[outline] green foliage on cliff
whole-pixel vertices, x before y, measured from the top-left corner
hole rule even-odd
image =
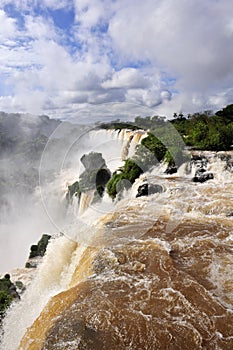
[[[140,128],[138,126],[133,124],[133,123],[122,122],[119,120],[115,121],[113,121],[109,123],[104,123],[100,124],[100,128],[103,129],[107,129],[120,130],[125,129],[136,130]]]
[[[146,147],[146,149],[150,151],[157,160],[160,161],[164,158],[166,152],[166,148],[162,142],[155,136],[151,133],[149,132],[147,137],[142,140],[141,145],[145,147]]]
[[[120,168],[115,172],[113,174],[111,178],[108,182],[106,188],[107,186],[107,192],[111,198],[115,198],[117,194],[121,192],[124,189],[128,189],[133,183],[143,172],[143,170],[136,164],[134,160],[130,159],[127,159],[124,164],[124,166]]]
[[[103,129],[110,129],[119,130],[119,131],[123,129],[135,130],[142,129],[147,130],[151,129],[155,127],[161,127],[165,122],[165,117],[159,116],[151,116],[143,117],[137,116],[134,121],[130,122],[123,122],[119,120],[113,121],[109,123],[103,123],[99,126]]]
[[[222,151],[229,150],[233,144],[233,105],[230,105],[220,111],[219,111],[214,114],[209,111],[206,111],[202,113],[197,113],[190,115],[186,118],[182,116],[174,119],[171,122],[177,130],[183,137],[184,141],[186,145],[199,150]]]
[[[95,190],[94,197],[94,201],[98,201],[102,197],[104,193],[105,187],[111,176],[111,171],[107,168],[105,160],[103,158],[101,153],[97,152],[91,152],[88,154],[84,154],[80,159],[85,169],[81,174],[78,181],[69,186],[68,185],[68,190],[66,196],[68,203],[71,202],[74,195],[80,199],[81,194],[91,190]]]
[[[38,242],[37,245],[32,245],[30,249],[31,250],[30,252],[29,259],[36,258],[34,257],[44,256],[44,255],[46,251],[47,246],[51,237],[51,236],[47,234],[43,234],[41,238]]]
[[[147,137],[143,138],[140,144],[136,148],[135,154],[132,159],[127,159],[122,167],[114,172],[110,180],[108,181],[106,186],[108,194],[113,198],[125,188],[129,188],[139,175],[148,170],[158,162],[165,161],[169,167],[179,167],[186,159],[184,152],[184,145],[189,146],[195,149],[217,151],[230,149],[233,144],[233,105],[230,105],[214,114],[208,111],[201,113],[195,113],[186,117],[181,112],[178,116],[175,112],[173,120],[167,121],[165,117],[158,116],[146,117],[136,117],[132,123],[116,121],[110,123],[100,124],[101,128],[120,130],[123,129],[129,129],[133,130],[140,129],[148,130]],[[96,169],[86,169],[80,177],[79,188],[83,191],[96,187],[94,180],[97,175]],[[102,195],[105,185],[98,184],[99,194]],[[85,161],[89,164],[88,154],[88,156]]]
[[[19,299],[19,294],[17,293],[17,289],[15,284],[11,282],[9,273],[8,275],[7,273],[3,278],[0,279],[0,321],[4,316],[7,309],[10,305],[14,299]]]
[[[0,320],[2,316],[3,317],[6,310],[10,305],[13,300],[13,297],[5,291],[4,290],[0,290]]]

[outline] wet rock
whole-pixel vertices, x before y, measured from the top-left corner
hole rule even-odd
[[[29,258],[30,259],[40,256],[44,256],[44,255],[46,251],[47,246],[51,237],[51,236],[47,234],[43,234],[41,238],[36,245],[32,245],[30,249],[30,253]]]
[[[192,180],[193,182],[197,182],[202,183],[212,179],[214,179],[214,177],[213,173],[209,172],[206,172],[205,169],[201,168],[203,169],[198,170],[195,174],[195,175]]]
[[[37,261],[32,261],[31,258],[29,262],[28,260],[25,265],[25,268],[37,268],[38,264]]]
[[[163,172],[166,174],[171,175],[175,173],[177,173],[178,168],[175,166],[168,166],[166,170]]]
[[[84,154],[80,159],[85,168],[85,170],[90,171],[98,169],[100,169],[106,166],[105,160],[103,158],[101,153],[95,152],[91,152],[88,154]]]
[[[111,177],[111,173],[109,169],[105,168],[101,168],[103,169],[99,169],[96,175],[96,187],[97,191],[100,195],[101,196],[103,194],[105,187],[107,183]]]
[[[226,161],[225,171],[226,170],[232,172],[233,172],[233,159],[230,159]]]
[[[138,187],[138,191],[136,197],[137,198],[142,196],[146,196],[157,193],[162,193],[163,191],[163,187],[161,185],[155,184],[150,184],[146,183]]]
[[[91,190],[95,190],[95,193],[93,202],[97,202],[103,196],[107,182],[111,179],[111,171],[107,168],[105,160],[103,158],[101,153],[93,152],[88,153],[90,154],[85,154],[81,157],[81,161],[84,165],[85,169],[80,176],[78,184],[79,186],[79,192],[80,194]]]
[[[203,157],[202,156],[193,154],[192,157],[191,161],[201,161]]]
[[[207,158],[205,156],[199,155],[192,155],[191,161],[191,165],[192,163],[196,168],[200,169],[202,168],[206,169],[208,162]]]

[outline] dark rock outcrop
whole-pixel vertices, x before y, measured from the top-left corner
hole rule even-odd
[[[163,172],[168,175],[173,175],[171,174],[177,173],[178,168],[175,166],[168,166],[166,170]]]
[[[95,169],[100,169],[107,166],[106,165],[105,161],[103,158],[101,153],[95,152],[91,152],[88,154],[84,154],[80,159],[85,168],[85,170],[90,171],[97,170]]]
[[[213,173],[209,172],[206,172],[205,169],[202,168],[198,170],[195,174],[195,175],[192,180],[193,182],[197,182],[202,183],[207,181],[210,180],[214,179],[214,177]]]
[[[77,181],[75,182],[71,185],[68,186],[68,190],[66,195],[66,199],[68,203],[71,203],[72,201],[72,199],[74,195],[80,199],[81,194],[80,185],[79,187],[79,182]]]
[[[45,254],[47,246],[51,237],[51,236],[47,234],[43,234],[40,240],[38,241],[37,245],[32,245],[30,249],[31,250],[30,252],[29,259],[30,259],[41,256],[41,258]]]
[[[192,155],[191,162],[195,167],[200,169],[201,168],[206,168],[208,163],[208,159],[205,156],[201,155]]]
[[[8,307],[9,307],[13,300],[17,300],[20,299],[20,296],[18,292],[17,291],[17,286],[11,281],[10,276],[9,274],[5,274],[5,276],[4,277],[0,279],[0,324],[1,326],[1,322],[5,315],[5,313]]]
[[[161,185],[155,184],[150,184],[146,183],[138,187],[138,191],[136,197],[137,198],[142,196],[146,196],[157,193],[162,193],[163,191],[163,187]]]
[[[66,196],[67,203],[71,203],[74,195],[80,199],[82,193],[92,190],[94,191],[94,197],[93,202],[98,202],[104,193],[106,184],[110,180],[111,176],[111,172],[107,167],[105,160],[103,158],[101,153],[95,152],[91,152],[88,154],[84,154],[80,159],[85,168],[85,169],[80,176],[79,181],[77,181],[68,187],[68,190]]]
[[[214,178],[214,176],[212,172],[208,172],[207,170],[208,160],[206,156],[202,155],[192,155],[191,163],[195,168],[196,170],[195,175],[192,180],[194,182],[196,182],[203,183]]]

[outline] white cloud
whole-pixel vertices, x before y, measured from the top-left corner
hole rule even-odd
[[[8,17],[4,11],[0,9],[0,38],[1,42],[2,42],[10,38],[14,37],[14,36],[16,33],[16,20],[12,18]]]
[[[42,6],[50,8],[54,10],[63,9],[69,9],[72,4],[72,1],[66,0],[38,0],[38,4],[39,2]]]
[[[1,83],[13,87],[11,96],[3,96],[0,102],[0,109],[7,107],[6,100],[11,105],[31,112],[33,108],[42,112],[57,115],[61,111],[73,111],[85,105],[97,105],[108,102],[137,103],[150,107],[157,106],[163,112],[189,112],[196,109],[219,108],[225,103],[233,102],[232,88],[233,78],[233,3],[228,0],[217,1],[183,0],[176,2],[172,0],[120,0],[116,1],[106,0],[62,0],[43,0],[39,1],[25,0],[3,0],[0,5],[0,60],[2,79]],[[72,27],[65,32],[58,28],[46,8],[70,10],[73,5],[75,12],[75,20]],[[6,3],[16,6],[21,12],[23,26],[17,17],[13,18],[2,9]],[[37,10],[38,5],[41,9],[40,16]],[[30,95],[32,103],[27,100]]]
[[[103,23],[104,22],[108,20],[112,14],[114,8],[112,5],[111,0],[74,0],[74,2],[76,13],[76,21],[80,23],[83,27],[89,28],[95,26],[101,22]]]
[[[110,80],[103,82],[102,86],[105,88],[139,88],[148,87],[149,83],[148,79],[140,73],[137,69],[133,68],[125,68],[121,70],[114,73]]]
[[[67,0],[1,0],[1,4],[2,6],[7,5],[13,5],[20,11],[25,11],[34,12],[34,8],[38,8],[39,6],[43,7],[47,7],[54,10],[63,9],[63,8],[68,9],[72,3],[71,1]]]
[[[209,88],[214,84],[222,82],[233,76],[233,61],[231,58],[233,53],[232,36],[226,29],[226,24],[231,25],[233,13],[233,3],[226,0],[213,2],[209,0],[204,2],[200,0],[192,1],[181,0],[177,2],[170,0],[162,1],[146,0],[142,2],[137,1],[124,0],[124,7],[120,6],[110,24],[110,34],[120,57],[126,60],[132,58],[137,59],[146,58],[174,75],[178,78],[181,87],[194,89]]]
[[[46,19],[41,16],[36,16],[29,15],[25,16],[25,35],[30,38],[34,40],[39,39],[46,39],[51,40],[56,38],[57,36],[56,31],[52,22],[52,20]]]
[[[162,91],[161,89],[154,87],[153,87],[149,89],[144,89],[128,90],[126,94],[126,101],[134,103],[139,103],[143,105],[147,106],[151,108],[157,106],[163,102],[165,100],[170,100],[171,98],[171,93],[168,91]]]

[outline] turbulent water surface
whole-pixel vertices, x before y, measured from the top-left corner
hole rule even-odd
[[[36,278],[24,298],[7,317],[5,328],[4,349],[15,350],[19,344],[21,350],[123,349],[135,350],[180,349],[233,349],[233,268],[232,249],[233,237],[232,170],[233,153],[204,153],[207,169],[214,174],[214,179],[203,183],[191,182],[195,169],[195,164],[184,164],[175,175],[164,176],[162,169],[158,166],[151,174],[143,174],[120,202],[110,212],[103,215],[93,224],[86,227],[86,235],[91,234],[92,240],[89,245],[73,242],[64,237],[60,237],[51,241],[47,254],[39,270]],[[162,185],[163,192],[135,199],[136,188],[145,181]],[[20,322],[15,319],[24,312],[26,314]],[[27,309],[38,303],[36,312]],[[15,338],[10,336],[15,326]]]

